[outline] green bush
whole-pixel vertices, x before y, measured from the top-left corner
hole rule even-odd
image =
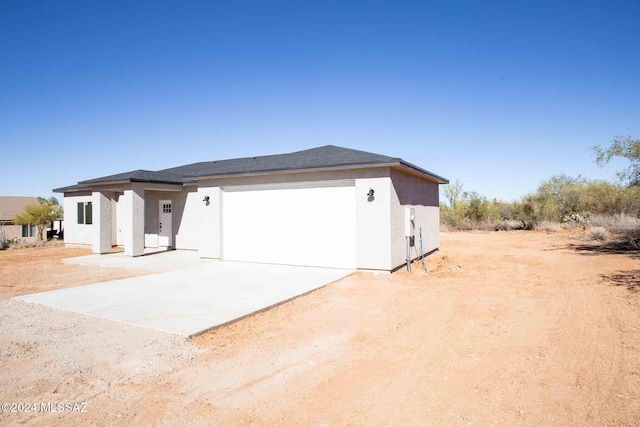
[[[505,221],[517,221],[521,223],[520,229],[529,229],[534,228],[551,229],[550,223],[563,223],[569,226],[586,226],[592,218],[615,217],[636,219],[640,216],[640,186],[627,187],[603,181],[591,180],[580,177],[574,178],[563,175],[556,175],[541,183],[535,192],[527,195],[518,201],[509,203],[496,200],[490,201],[485,197],[475,192],[461,192],[462,184],[456,181],[459,195],[453,205],[444,203],[440,205],[441,221],[447,227],[460,230],[479,229],[516,229],[515,222],[508,223]],[[622,232],[609,227],[605,226],[611,232]],[[627,223],[632,220],[624,219]]]

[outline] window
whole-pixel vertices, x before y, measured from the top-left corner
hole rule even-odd
[[[85,206],[85,224],[92,224],[92,202],[87,202]]]
[[[170,203],[168,204],[163,204],[162,207],[162,212],[165,213],[171,213],[171,209],[172,205]]]
[[[83,224],[92,225],[92,202],[78,202],[77,205],[77,224]]]
[[[36,227],[31,225],[22,225],[22,237],[24,238],[31,237],[35,237],[36,233]]]
[[[77,202],[77,223],[80,224],[84,224],[84,204],[83,202],[79,202],[78,204]]]

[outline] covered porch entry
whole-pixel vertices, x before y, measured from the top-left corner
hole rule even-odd
[[[170,249],[175,246],[174,216],[176,215],[174,201],[182,192],[181,186],[147,183],[132,183],[117,187],[96,189],[92,190],[93,228],[92,250],[96,254],[107,254],[112,252],[113,246],[123,247],[125,256],[143,256],[146,248],[165,248]]]

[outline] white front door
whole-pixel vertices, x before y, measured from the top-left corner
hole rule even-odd
[[[172,204],[171,200],[159,200],[159,221],[158,225],[159,247],[167,247],[172,246]]]

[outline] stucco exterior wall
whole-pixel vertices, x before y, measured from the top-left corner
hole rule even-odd
[[[205,258],[221,258],[222,248],[222,190],[214,184],[204,185],[198,187],[197,193],[197,198],[200,202],[199,229],[198,242],[199,256]],[[208,205],[203,201],[205,197],[209,197]]]
[[[218,187],[248,185],[282,184],[291,183],[318,182],[337,180],[345,180],[386,177],[390,174],[389,168],[364,168],[359,169],[328,171],[291,173],[282,174],[251,176],[220,178],[208,180],[203,180],[199,182],[199,187]]]
[[[204,203],[199,196],[196,187],[186,188],[186,190],[177,201],[176,213],[173,218],[173,224],[175,235],[175,245],[176,249],[194,250],[198,250],[198,237],[201,227],[201,213]]]
[[[356,235],[357,269],[389,270],[392,268],[390,247],[391,235],[390,219],[391,215],[391,181],[389,177],[380,177],[376,178],[364,178],[355,180],[356,214]],[[370,189],[374,190],[373,198],[367,196]]]
[[[18,238],[28,242],[35,242],[37,239],[37,226],[35,229],[35,237],[22,237],[22,225],[10,224],[5,224],[2,228],[5,234],[5,237],[8,239]],[[43,237],[47,238],[46,235],[43,231]]]
[[[396,170],[391,170],[391,261],[392,269],[406,263],[405,212],[405,207],[413,207],[415,216],[415,247],[411,248],[411,259],[420,256],[419,231],[422,227],[424,254],[440,247],[439,222],[439,189],[437,183],[424,180],[416,176]]]
[[[93,241],[93,225],[81,224],[77,224],[77,203],[83,203],[93,201],[91,192],[85,193],[64,194],[64,213],[65,217],[64,232],[64,240],[65,244],[74,245],[92,245]]]
[[[390,168],[363,168],[362,169],[282,174],[274,175],[221,178],[201,181],[198,186],[198,196],[196,203],[201,208],[199,249],[201,257],[216,258],[224,257],[222,250],[222,242],[224,238],[222,234],[222,208],[224,201],[224,187],[275,185],[281,188],[289,184],[293,187],[311,183],[325,183],[333,181],[355,180],[357,268],[364,269],[390,270],[392,265],[390,247],[391,233],[390,222],[391,212],[390,203],[391,191]],[[374,200],[369,201],[367,195],[370,188],[375,190]],[[202,199],[208,195],[210,199],[210,205],[206,207]],[[260,209],[256,206],[256,215],[260,215]]]

